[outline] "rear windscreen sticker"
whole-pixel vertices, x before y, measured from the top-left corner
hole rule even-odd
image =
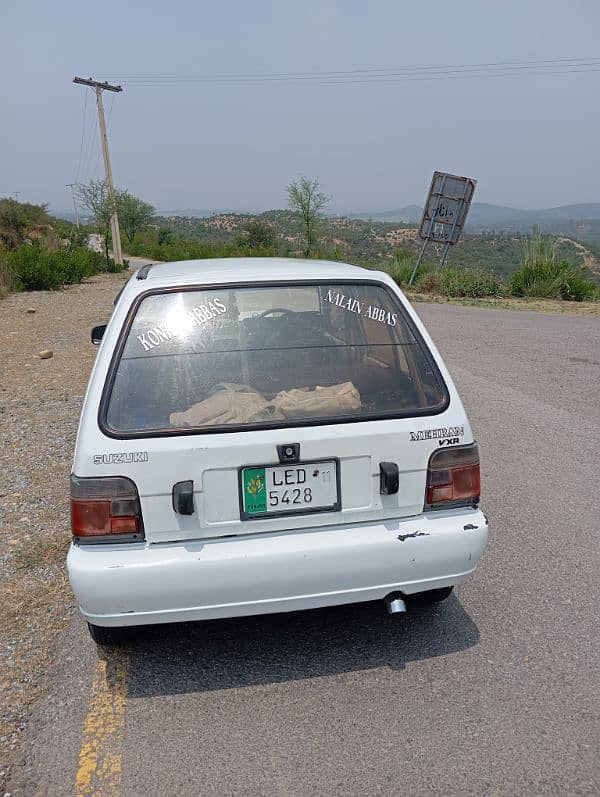
[[[457,438],[464,435],[464,426],[460,426],[444,427],[435,429],[419,430],[415,432],[411,431],[410,434],[410,441],[418,441],[436,439],[440,440],[450,438]]]
[[[334,291],[328,290],[324,298],[325,301],[352,312],[380,323],[384,323],[392,327],[396,326],[398,315],[387,311],[382,308],[362,302],[357,299],[351,297],[347,297],[342,293]]]
[[[163,322],[136,336],[145,352],[157,347],[162,343],[171,340],[175,337],[185,337],[194,327],[198,327],[218,316],[227,312],[227,308],[220,299],[215,299],[202,305],[195,307],[188,311],[181,313],[170,314]]]

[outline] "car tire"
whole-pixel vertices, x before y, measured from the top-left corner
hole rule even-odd
[[[432,606],[445,600],[449,597],[453,590],[453,585],[447,587],[435,589],[414,594],[407,596],[407,601],[411,606],[419,608],[424,608]]]
[[[121,627],[101,627],[87,622],[88,628],[91,638],[97,645],[106,646],[114,646],[123,644],[128,640],[127,628]]]

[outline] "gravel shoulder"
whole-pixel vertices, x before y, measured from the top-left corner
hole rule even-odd
[[[90,326],[109,317],[115,295],[130,273],[101,275],[61,291],[13,294],[0,302],[0,706],[0,795],[5,792],[5,782],[18,752],[20,733],[24,730],[30,708],[46,688],[45,675],[51,661],[52,641],[75,611],[63,564],[69,540],[68,478],[82,399],[96,351],[89,343]],[[53,356],[41,360],[40,352],[50,350]]]

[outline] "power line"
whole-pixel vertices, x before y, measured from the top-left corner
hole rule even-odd
[[[600,63],[591,65],[583,65],[579,68],[572,67],[567,69],[543,70],[528,69],[521,72],[513,70],[496,70],[488,73],[482,72],[450,71],[426,74],[390,74],[348,78],[325,77],[317,80],[301,78],[293,79],[276,78],[268,79],[247,79],[229,80],[200,78],[139,80],[128,83],[132,87],[166,87],[200,85],[213,86],[219,86],[283,84],[339,85],[343,84],[350,85],[373,83],[379,83],[448,80],[455,79],[487,79],[501,77],[534,77],[538,76],[578,74],[584,72],[595,72],[600,70]]]
[[[196,79],[220,79],[277,78],[300,78],[309,77],[320,78],[332,76],[350,75],[361,75],[371,73],[422,72],[452,69],[469,69],[474,70],[515,66],[537,66],[563,64],[579,64],[600,61],[600,55],[591,57],[567,58],[558,58],[534,61],[492,61],[479,64],[441,64],[437,66],[399,67],[371,67],[367,69],[354,69],[339,71],[311,72],[269,72],[203,75],[168,74],[126,75],[120,77],[127,80],[164,78],[181,79],[191,78]]]
[[[116,206],[114,202],[114,189],[112,171],[110,160],[104,108],[102,95],[104,91],[119,93],[123,88],[119,85],[111,85],[107,81],[101,82],[88,78],[74,77],[73,82],[93,89],[96,96],[98,119],[105,170],[105,176],[108,196],[112,206],[111,226],[112,234],[113,256],[115,261],[118,265],[123,265],[118,217]]]
[[[552,70],[541,72],[534,72],[530,71],[523,74],[512,72],[496,72],[488,75],[480,74],[450,74],[414,77],[410,76],[401,77],[387,76],[383,79],[374,78],[370,79],[341,80],[329,79],[308,82],[292,81],[232,81],[224,82],[196,81],[190,80],[183,82],[147,81],[128,84],[128,88],[176,88],[199,87],[204,86],[208,88],[227,87],[245,85],[249,87],[293,85],[331,86],[336,85],[354,86],[378,84],[382,85],[409,82],[428,82],[472,79],[531,78],[544,78],[554,76],[564,76],[600,72],[600,63],[595,68],[560,70]]]
[[[352,84],[368,82],[396,82],[400,80],[429,80],[452,79],[467,77],[487,78],[492,77],[507,77],[513,74],[550,75],[600,71],[600,57],[581,57],[579,58],[551,59],[532,61],[512,61],[433,66],[359,69],[343,71],[283,73],[231,74],[156,74],[120,76],[121,80],[140,86],[163,86],[199,84],[213,85],[306,82],[325,85],[348,83]]]
[[[87,106],[87,92],[85,92],[84,99],[84,105],[82,126],[80,147],[78,163],[76,172],[75,183],[78,183],[82,160],[84,143],[85,131],[86,116]]]
[[[89,126],[86,137],[87,143],[86,143],[82,166],[78,171],[83,177],[92,179],[98,176],[98,169],[102,152],[101,148],[97,148],[98,138],[98,120],[92,115],[89,121]],[[114,105],[115,93],[111,93],[107,124],[110,123]],[[85,95],[87,103],[87,91]]]
[[[384,79],[368,78],[353,80],[336,80],[332,79],[320,81],[313,81],[312,85],[326,86],[337,85],[370,85],[375,83],[384,84],[396,84],[402,82],[417,82],[441,80],[472,79],[484,78],[491,79],[510,77],[523,77],[515,73],[505,72],[496,72],[488,75],[463,73],[459,74],[448,74],[432,76],[404,77],[389,76]],[[540,77],[600,72],[600,63],[596,68],[561,70],[554,70],[542,72],[528,72],[525,77]],[[147,84],[151,86],[166,86],[169,84]],[[144,87],[146,84],[135,84]]]
[[[83,175],[87,178],[90,174],[90,169],[95,150],[98,133],[98,123],[96,118],[92,115],[90,119],[87,137],[87,147],[84,154],[82,169]]]
[[[170,75],[154,74],[121,76],[125,79],[170,77],[175,78],[196,77],[213,78],[258,78],[287,77],[291,78],[302,77],[316,77],[363,74],[367,73],[398,72],[416,72],[434,70],[457,69],[477,69],[491,67],[499,67],[519,65],[526,66],[532,66],[548,64],[552,65],[557,64],[594,61],[600,61],[600,56],[562,59],[552,59],[529,61],[518,61],[486,62],[478,64],[449,64],[433,66],[411,67],[384,67],[338,71],[297,72],[285,73],[251,73],[200,75],[188,75],[174,74]]]

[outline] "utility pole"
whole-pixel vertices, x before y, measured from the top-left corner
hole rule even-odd
[[[70,187],[72,196],[73,205],[75,214],[76,226],[79,230],[80,225],[79,212],[78,207],[76,202],[75,193],[74,188],[75,190],[76,184],[74,183],[66,184],[66,187]]]
[[[120,93],[123,88],[119,85],[113,85],[103,82],[96,81],[91,78],[87,79],[76,77],[72,82],[90,87],[95,90],[104,164],[109,199],[113,205],[113,213],[111,217],[111,229],[113,245],[113,255],[115,262],[119,265],[123,265],[119,225],[115,201],[113,180],[109,154],[107,132],[102,97],[102,91],[107,90]]]

